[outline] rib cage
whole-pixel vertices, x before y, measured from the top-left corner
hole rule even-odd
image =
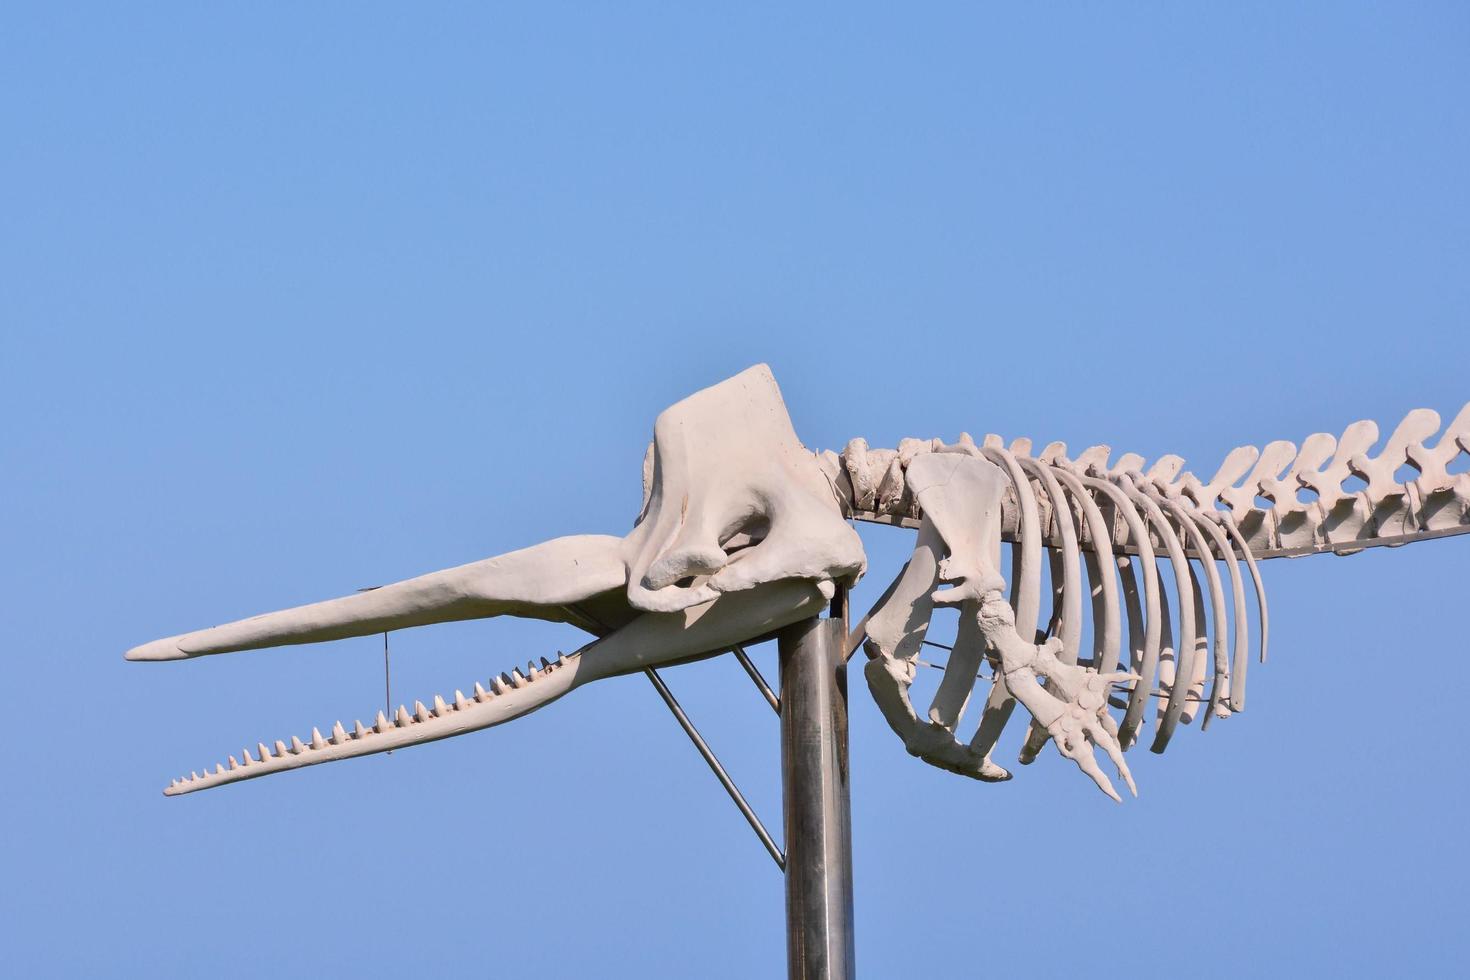
[[[1202,727],[1245,707],[1249,630],[1244,581],[1250,575],[1258,609],[1260,660],[1266,659],[1270,617],[1256,559],[1328,552],[1348,554],[1370,547],[1470,532],[1470,473],[1448,471],[1460,455],[1470,455],[1470,405],[1466,405],[1433,444],[1425,445],[1440,427],[1437,413],[1423,408],[1409,413],[1373,458],[1367,455],[1379,437],[1372,421],[1355,422],[1338,438],[1318,432],[1303,441],[1301,449],[1286,441],[1232,450],[1208,482],[1182,470],[1182,457],[1166,455],[1147,467],[1144,457],[1129,452],[1110,464],[1110,447],[1095,445],[1071,460],[1060,442],[1033,454],[1031,440],[987,436],[978,446],[966,433],[955,443],[905,438],[896,449],[870,449],[861,438],[822,458],[837,495],[854,519],[917,527],[923,515],[904,475],[915,457],[927,453],[962,453],[987,459],[1007,474],[1010,484],[1002,503],[1002,538],[1012,543],[1011,604],[1023,638],[1039,625],[1040,559],[1036,538],[1050,555],[1053,602],[1050,623],[1035,634],[1061,640],[1060,661],[1110,672],[1120,660],[1122,610],[1127,612],[1129,665],[1142,678],[1128,686],[1118,738],[1124,748],[1136,744],[1150,697],[1160,696],[1152,751],[1163,752],[1180,722],[1189,722],[1203,705]],[[1001,685],[992,691],[971,749],[988,757],[1013,704]],[[1081,582],[1078,563],[1085,560],[1092,603],[1093,641],[1090,661],[1080,656]],[[1046,731],[1033,723],[1020,758],[1029,763],[1046,743]],[[929,722],[954,732],[959,717],[935,699]],[[1394,477],[1404,465],[1418,472],[1417,478],[1401,484]],[[1172,582],[1173,602],[1160,584],[1160,565]],[[1362,489],[1344,486],[1356,476]]]

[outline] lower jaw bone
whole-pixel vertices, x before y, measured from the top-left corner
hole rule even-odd
[[[174,796],[302,767],[426,743],[493,726],[525,715],[560,698],[576,686],[581,657],[574,655],[535,672],[525,684],[497,694],[478,685],[474,699],[457,694],[453,705],[438,697],[432,712],[420,704],[412,715],[405,709],[399,709],[396,722],[384,720],[371,728],[356,722],[354,732],[347,732],[340,722],[334,725],[332,738],[326,741],[315,730],[310,746],[295,738],[290,748],[278,740],[276,754],[269,754],[263,742],[258,747],[261,758],[253,761],[247,751],[242,765],[175,780],[165,791],[165,795]]]

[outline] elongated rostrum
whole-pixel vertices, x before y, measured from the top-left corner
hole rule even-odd
[[[942,769],[990,782],[1012,777],[991,756],[1017,702],[1031,715],[1018,758],[1028,764],[1052,742],[1111,798],[1121,798],[1093,751],[1100,747],[1130,790],[1135,786],[1123,754],[1145,738],[1162,753],[1180,724],[1208,724],[1244,710],[1250,653],[1266,660],[1269,619],[1261,561],[1393,546],[1470,532],[1470,404],[1444,430],[1433,410],[1411,411],[1372,457],[1380,434],[1374,422],[1354,422],[1338,437],[1322,434],[1231,451],[1208,482],[1185,471],[1178,455],[1148,461],[1096,445],[1072,457],[1060,442],[1035,452],[1029,439],[906,439],[886,450],[855,439],[841,452],[812,452],[801,446],[769,368],[758,364],[661,412],[643,466],[644,503],[630,534],[571,536],[368,591],[149,642],[126,652],[128,660],[161,661],[366,635],[434,623],[509,615],[570,623],[594,637],[577,651],[539,659],[396,713],[245,748],[227,761],[172,781],[164,793],[178,795],[299,767],[433,741],[517,719],[592,680],[719,655],[821,613],[837,589],[852,586],[867,570],[856,519],[915,529],[914,553],[873,609],[853,627],[847,650],[866,652],[865,678],[881,712],[910,753]],[[935,694],[921,717],[910,696],[936,606],[957,607],[960,623]],[[972,735],[959,730],[977,686],[983,689]]]

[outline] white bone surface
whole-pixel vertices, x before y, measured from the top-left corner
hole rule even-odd
[[[774,379],[766,365],[757,365],[726,381],[692,395],[661,413],[655,425],[650,488],[644,514],[624,542],[629,604],[644,611],[675,611],[729,593],[792,577],[829,582],[855,580],[865,568],[864,552],[856,532],[842,519],[831,484],[812,455],[797,439]],[[726,545],[740,533],[756,539],[755,545],[730,553]],[[897,453],[889,451],[884,466],[897,468]],[[880,478],[873,499],[896,503],[876,494],[884,488]],[[699,584],[680,585],[689,578],[700,578]],[[902,493],[901,468],[897,492]]]
[[[1250,634],[1242,562],[1255,590],[1260,659],[1266,660],[1269,635],[1268,605],[1257,562],[1262,558],[1330,552],[1343,553],[1470,531],[1470,473],[1450,472],[1462,455],[1470,456],[1470,411],[1468,404],[1440,434],[1438,413],[1417,409],[1403,419],[1375,455],[1378,427],[1368,420],[1351,424],[1338,438],[1321,432],[1303,439],[1300,451],[1287,440],[1231,450],[1208,483],[1183,470],[1183,459],[1169,454],[1149,465],[1143,456],[1127,452],[1110,463],[1111,448],[1095,445],[1070,462],[1062,443],[1052,443],[1033,456],[1033,441],[987,435],[978,448],[965,434],[952,446],[938,440],[904,439],[902,453],[889,454],[858,439],[838,460],[835,487],[875,485],[879,475],[862,471],[879,459],[888,481],[894,456],[911,473],[927,451],[986,458],[1013,474],[1001,497],[1001,538],[1013,543],[1012,616],[1021,619],[1018,601],[1039,600],[1040,564],[1035,538],[1051,553],[1053,588],[1059,590],[1050,631],[1061,635],[1069,619],[1068,560],[1082,547],[1093,595],[1093,630],[1117,630],[1125,608],[1129,624],[1130,664],[1141,677],[1129,693],[1119,734],[1121,746],[1134,745],[1150,699],[1159,698],[1153,751],[1163,751],[1178,725],[1204,711],[1202,725],[1245,709]],[[963,706],[959,683],[973,676],[974,652],[956,650],[954,675],[947,670],[929,719],[952,731]],[[911,478],[900,507],[885,510],[880,494],[847,500],[856,517],[912,525],[929,518]],[[994,684],[971,748],[988,757],[1014,703],[1003,671]],[[1105,596],[1097,581],[1101,561],[1115,559],[1124,587]],[[1173,569],[1174,610],[1165,602],[1154,565],[1165,558]],[[1064,668],[1077,654],[1063,634],[1051,652]],[[1042,745],[1035,724],[1021,756],[1027,762]],[[1094,665],[1111,668],[1117,659],[1105,658],[1095,637]],[[1059,481],[1073,497],[1070,507],[1054,487]],[[1416,478],[1399,483],[1405,465],[1418,472]],[[1363,481],[1362,490],[1345,486],[1354,477]],[[1032,635],[1030,625],[1016,629],[1021,638]]]
[[[947,710],[936,704],[938,719],[920,720],[907,695],[915,675],[915,661],[929,624],[942,580],[965,580],[970,588],[1000,589],[1005,582],[993,568],[999,556],[999,493],[968,495],[965,516],[949,534],[969,534],[976,545],[971,550],[957,552],[946,541],[934,516],[921,525],[913,556],[868,621],[866,649],[870,658],[864,673],[880,710],[909,752],[943,769],[994,782],[1009,778],[1009,773],[955,738],[952,725],[946,723]],[[942,492],[967,457],[930,454],[915,461],[907,473],[915,495],[921,499],[929,492]],[[976,664],[972,652],[980,649],[978,637],[968,636],[955,645],[962,657],[951,660],[951,667],[965,676],[961,683],[966,694],[972,686]],[[984,564],[964,564],[992,536],[995,551],[983,557]],[[1001,479],[990,466],[980,476]],[[967,486],[950,488],[962,494]]]
[[[1126,556],[1118,559],[1126,590],[1132,593],[1134,602],[1129,606],[1131,657],[1131,669],[1142,678],[1131,693],[1120,729],[1120,742],[1125,749],[1133,744],[1145,710],[1161,653],[1163,615],[1157,563],[1145,520],[1127,495],[1113,483],[1097,478],[1079,475],[1078,480],[1084,487],[1097,493],[1100,499],[1106,499],[1123,520],[1125,536],[1136,542],[1139,552],[1138,563],[1143,573],[1144,585],[1142,607],[1137,602],[1136,576]],[[1067,462],[1064,455],[1058,454],[1052,464],[1064,471],[1077,471],[1076,465]]]
[[[1470,531],[1470,474],[1450,471],[1470,452],[1470,404],[1437,436],[1439,414],[1424,408],[1407,414],[1375,455],[1379,428],[1367,420],[1330,434],[1231,450],[1207,484],[1184,470],[1181,456],[1145,457],[1095,445],[1070,461],[1061,442],[1035,452],[1031,439],[904,439],[892,450],[854,438],[841,453],[813,453],[801,446],[769,369],[759,364],[661,412],[642,465],[643,506],[627,536],[575,535],[365,592],[154,641],[128,651],[131,660],[166,660],[363,635],[437,622],[510,615],[573,623],[599,637],[581,649],[472,683],[473,697],[436,695],[373,720],[258,744],[169,786],[170,796],[322,762],[437,740],[518,718],[593,680],[712,655],[821,612],[837,585],[852,584],[866,569],[861,543],[846,519],[853,516],[918,527],[915,554],[865,621],[868,684],[885,719],[913,754],[942,768],[992,782],[1011,778],[990,756],[1017,700],[1033,718],[1020,758],[1027,763],[1050,742],[1114,799],[1119,797],[1093,755],[1101,747],[1133,789],[1121,751],[1137,743],[1150,700],[1158,699],[1152,751],[1163,751],[1179,725],[1203,711],[1201,727],[1245,708],[1249,634],[1242,562],[1256,594],[1260,658],[1265,661],[1270,619],[1257,559],[1354,550]],[[925,716],[909,700],[919,653],[937,605],[958,605],[961,625],[943,677]],[[973,737],[958,734],[979,670],[987,662],[994,670]],[[1050,551],[1053,604],[1047,633],[1039,633],[1043,553]],[[1088,608],[1093,618],[1091,661],[1081,664],[1080,639]],[[1009,603],[1000,569],[1002,541],[1012,542]],[[1159,580],[1164,562],[1173,570],[1173,610]],[[1124,617],[1128,622],[1129,672],[1119,668]],[[1083,562],[1091,601],[1083,602]],[[1418,476],[1399,483],[1405,465]]]
[[[976,453],[941,453],[917,457],[909,467],[909,484],[926,517],[915,558],[869,619],[867,679],[888,721],[911,748],[922,726],[907,703],[907,689],[913,678],[895,641],[918,633],[931,603],[960,606],[962,620],[973,621],[1013,697],[1020,701],[1066,757],[1071,758],[1109,797],[1119,798],[1093,757],[1092,745],[1102,746],[1132,790],[1133,784],[1117,740],[1117,729],[1105,712],[1107,684],[1134,674],[1104,674],[1060,661],[1061,641],[1054,638],[1038,646],[1018,635],[1013,609],[1002,600],[1003,580],[996,567],[1000,544],[999,514],[1007,477],[999,467]],[[941,767],[979,778],[990,778],[988,752],[946,741],[942,751],[925,743],[916,754]],[[929,578],[937,543],[948,555],[938,563],[938,578],[949,585],[925,597],[918,593],[920,578]],[[973,678],[969,660],[946,667]],[[937,743],[948,730],[931,722],[931,740]],[[901,622],[907,627],[901,634],[885,625]],[[873,639],[872,623],[880,623],[879,638]]]
[[[1456,460],[1470,454],[1470,405],[1465,405],[1430,446],[1440,415],[1426,408],[1409,412],[1375,455],[1372,451],[1380,430],[1371,420],[1349,424],[1337,439],[1322,432],[1306,437],[1299,451],[1287,440],[1272,442],[1263,450],[1244,445],[1229,452],[1208,482],[1181,470],[1183,459],[1165,455],[1150,466],[1140,454],[1125,453],[1109,466],[1110,447],[1090,446],[1072,464],[1077,471],[1109,476],[1135,471],[1170,499],[1181,499],[1215,521],[1221,508],[1233,517],[1253,560],[1327,552],[1349,554],[1364,548],[1470,532],[1470,472],[1449,472]],[[863,455],[844,455],[841,486],[858,486],[877,478],[863,472],[864,460],[882,459],[886,474],[890,456],[863,443]],[[846,502],[856,517],[899,522],[920,516],[913,508],[882,510],[876,494],[864,501],[850,496]],[[1023,540],[1018,495],[1008,492],[1002,522],[1004,540]],[[1114,546],[1136,553],[1137,543],[1121,523],[1115,526]],[[1047,465],[1056,465],[1056,456],[1065,457],[1065,446],[1053,443],[1034,458]],[[1063,547],[1046,504],[1046,547]],[[905,439],[912,447],[935,446],[934,451],[955,451],[936,440]],[[1006,445],[1002,436],[988,435],[984,444],[988,450]],[[1398,482],[1405,465],[1419,472],[1413,480]],[[1355,476],[1367,485],[1357,492],[1344,485]],[[1034,443],[1025,438],[1011,441],[1011,447],[1029,449]],[[1315,499],[1301,499],[1298,490],[1310,491]],[[1192,543],[1186,550],[1199,557]],[[1259,507],[1257,497],[1271,502]]]

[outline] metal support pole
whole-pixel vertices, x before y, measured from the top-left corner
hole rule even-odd
[[[851,980],[855,977],[851,853],[845,625],[842,618],[811,619],[790,626],[779,634],[781,737],[786,863],[788,974],[791,980]]]

